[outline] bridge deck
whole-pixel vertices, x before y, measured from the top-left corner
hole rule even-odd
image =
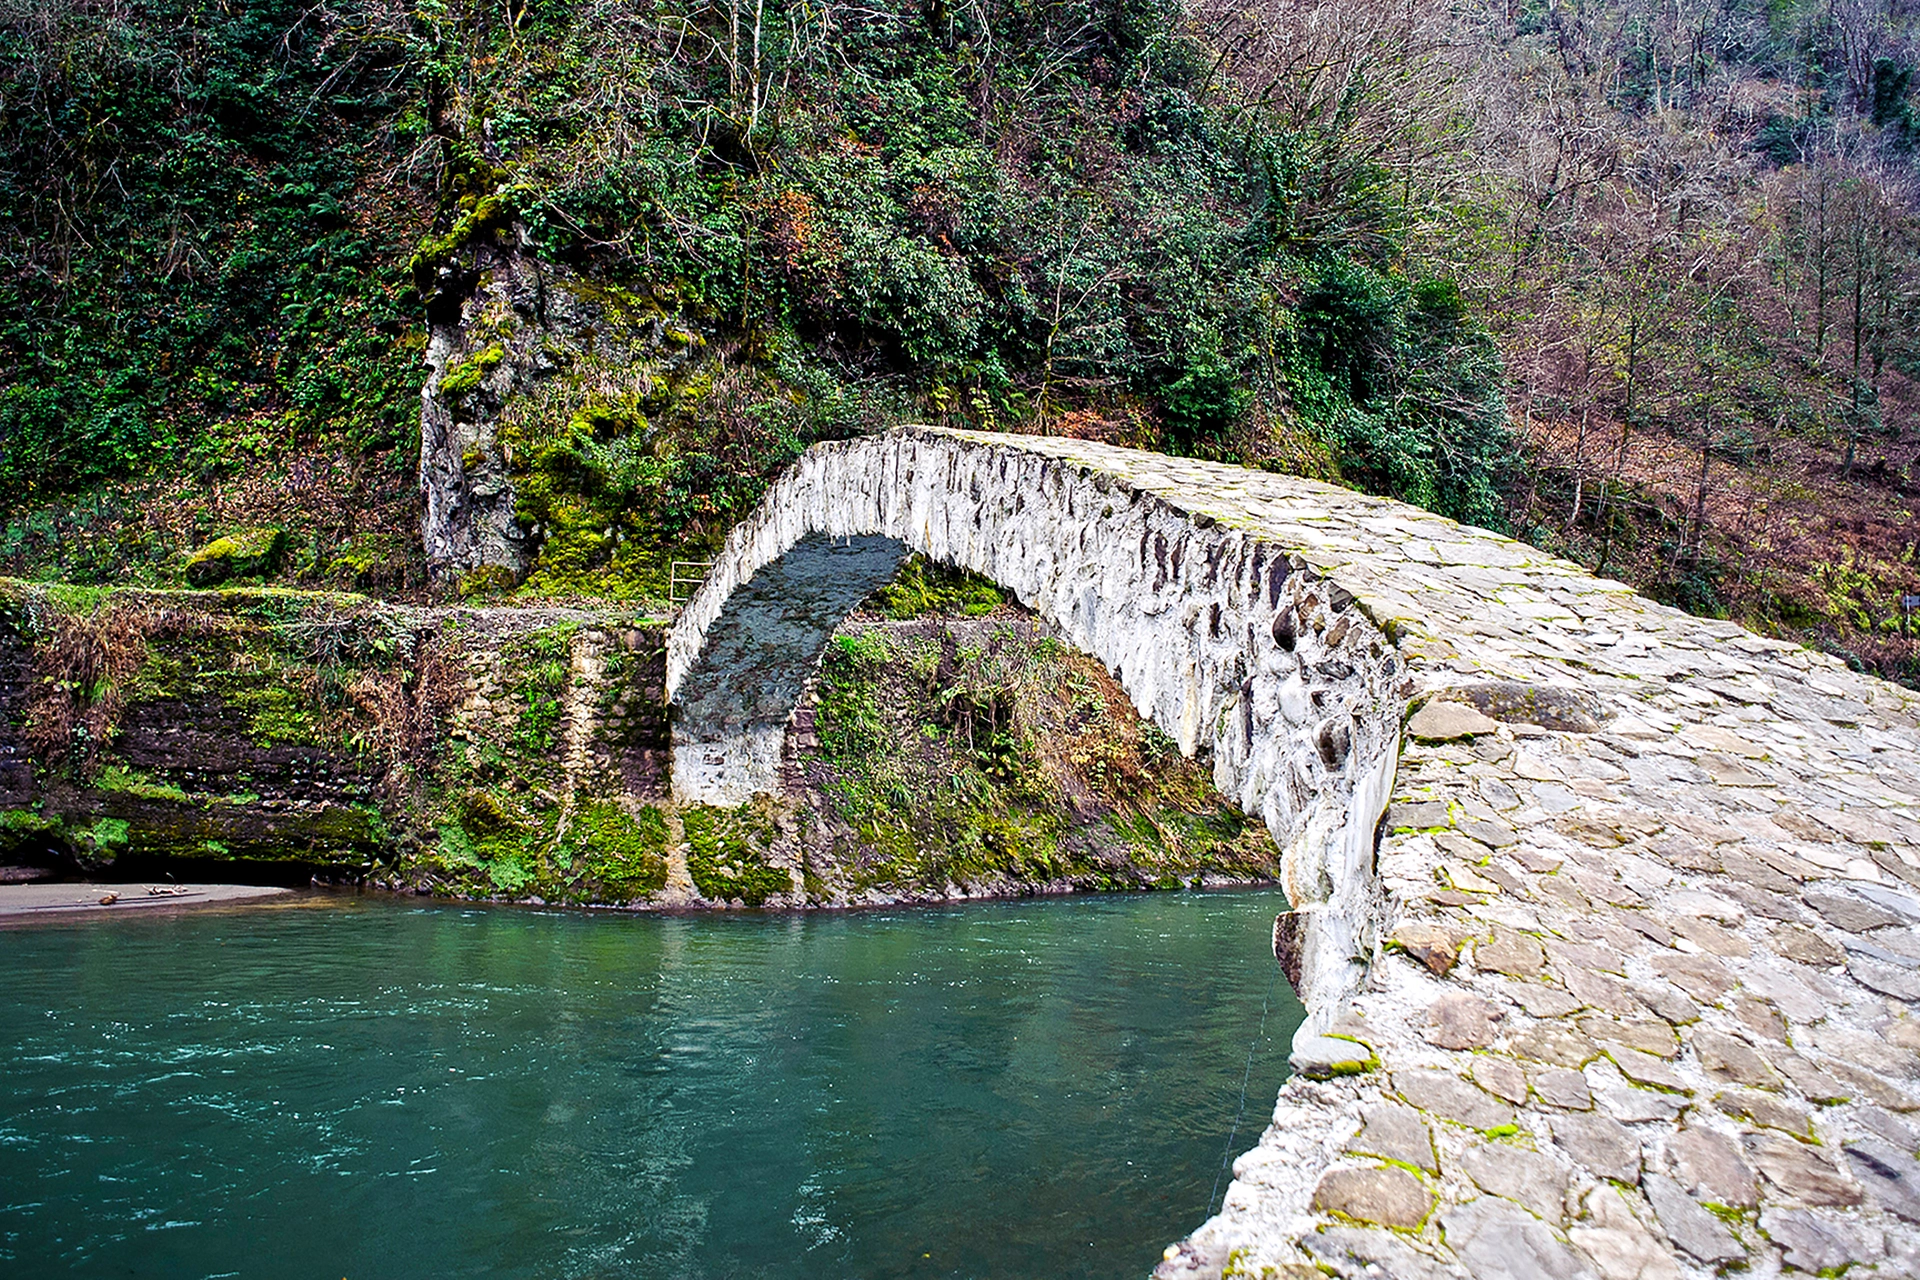
[[[961,533],[937,527],[942,502],[972,506],[974,523],[1032,502],[1035,520],[1117,520],[1113,506],[1143,501],[1194,530],[1183,599],[1202,606],[1221,547],[1280,549],[1350,595],[1398,654],[1392,723],[1415,710],[1398,745],[1370,903],[1372,954],[1362,986],[1317,1011],[1260,1145],[1239,1158],[1221,1214],[1170,1251],[1159,1275],[1304,1275],[1479,1276],[1703,1277],[1732,1262],[1760,1275],[1856,1266],[1892,1276],[1920,1274],[1920,942],[1920,698],[1812,652],[1657,605],[1522,544],[1407,507],[1311,482],[1075,441],[919,430],[827,448],[790,500],[815,503],[810,528],[833,523],[833,486],[859,487],[895,536],[932,538],[962,560]],[[1002,526],[986,562],[1027,574],[1027,593],[1074,573],[1035,577]],[[950,489],[896,510],[884,490],[923,490],[942,466]],[[1089,484],[1113,500],[1088,514]]]

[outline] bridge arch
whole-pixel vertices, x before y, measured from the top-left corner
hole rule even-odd
[[[1057,456],[1048,440],[916,428],[813,447],[776,482],[754,514],[731,532],[708,577],[667,632],[667,693],[675,704],[674,789],[683,802],[733,804],[775,790],[786,726],[806,678],[838,623],[912,552],[983,575],[1012,594],[1109,669],[1141,712],[1192,755],[1207,753],[1219,792],[1265,822],[1281,850],[1288,898],[1313,921],[1302,937],[1302,997],[1323,1009],[1357,986],[1375,944],[1374,834],[1391,787],[1407,690],[1402,660],[1349,592],[1314,570],[1298,552],[1202,509],[1203,500],[1251,473],[1070,441],[1073,457]],[[1181,470],[1203,468],[1182,485]]]
[[[1601,1273],[1624,1239],[1659,1222],[1676,1247],[1671,1274],[1705,1280],[1722,1260],[1778,1268],[1778,1249],[1763,1234],[1719,1229],[1667,1170],[1684,1144],[1710,1140],[1763,1161],[1759,1219],[1794,1201],[1797,1177],[1768,1173],[1764,1161],[1803,1150],[1771,1117],[1818,1115],[1838,1221],[1911,1254],[1916,1165],[1884,1140],[1883,1108],[1920,1110],[1920,983],[1910,953],[1920,922],[1920,698],[1790,644],[1663,607],[1523,544],[1406,506],[1303,480],[1075,441],[912,429],[811,449],[729,541],[713,576],[669,631],[669,674],[689,762],[703,732],[693,694],[727,672],[715,663],[762,574],[805,569],[809,556],[923,553],[996,580],[1114,672],[1138,708],[1190,752],[1210,751],[1216,785],[1270,827],[1301,927],[1298,990],[1309,1011],[1270,1125],[1235,1167],[1219,1213],[1165,1255],[1162,1280],[1215,1280],[1228,1269],[1508,1276],[1518,1239],[1543,1274]],[[1627,1029],[1661,1029],[1664,1058],[1628,1046]],[[1727,1090],[1735,1054],[1767,1092]],[[1502,1178],[1421,1176],[1479,1166]],[[779,720],[782,699],[767,686],[761,714]]]

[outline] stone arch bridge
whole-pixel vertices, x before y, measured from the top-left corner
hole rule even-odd
[[[1920,717],[1920,698],[1792,645],[1668,609],[1519,543],[1398,504],[1303,480],[1070,440],[911,429],[812,448],[729,538],[710,576],[668,631],[667,688],[676,701],[674,784],[684,798],[730,803],[775,786],[785,721],[832,628],[912,550],[992,578],[1110,668],[1139,708],[1190,753],[1208,752],[1220,791],[1265,821],[1282,850],[1291,914],[1275,942],[1309,1010],[1270,1128],[1238,1161],[1220,1214],[1169,1251],[1158,1275],[1637,1278],[1784,1273],[1920,1275]]]

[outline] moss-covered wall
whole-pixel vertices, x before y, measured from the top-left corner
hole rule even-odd
[[[255,589],[213,592],[85,591],[0,582],[0,857],[150,873],[186,859],[308,865],[330,876],[469,892],[512,893],[564,849],[592,862],[592,832],[619,833],[620,821],[603,806],[650,794],[664,775],[665,723],[659,629],[643,620],[581,610],[410,609],[345,595]],[[568,840],[559,828],[576,810],[588,816]],[[555,845],[540,858],[523,858],[520,845]]]
[[[1139,716],[1121,688],[1097,661],[1064,645],[1031,615],[1004,606],[972,618],[954,610],[905,621],[900,592],[888,599],[890,618],[857,617],[839,631],[797,716],[788,747],[787,776],[800,806],[789,842],[815,900],[911,900],[1061,890],[1163,889],[1274,880],[1280,856],[1265,828],[1219,797],[1205,763],[1182,758],[1174,741]]]
[[[893,616],[856,615],[833,640],[788,740],[782,795],[731,808],[673,803],[662,624],[611,610],[401,607],[353,596],[253,588],[203,592],[53,588],[0,580],[0,863],[37,863],[130,877],[322,878],[447,896],[640,906],[809,906],[1087,889],[1167,887],[1273,878],[1278,858],[1267,836],[1213,794],[1206,772],[1140,720],[1108,674],[978,582],[935,582],[916,564],[875,602]]]

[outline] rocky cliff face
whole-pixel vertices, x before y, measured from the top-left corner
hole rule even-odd
[[[679,370],[699,343],[698,337],[669,323],[666,313],[649,298],[596,284],[534,256],[517,225],[488,238],[475,238],[435,272],[422,400],[420,482],[424,505],[421,538],[434,575],[444,582],[475,585],[509,585],[525,576],[549,532],[518,503],[530,472],[581,434],[594,435],[597,416],[644,421],[637,408],[654,395],[656,384]]]
[[[454,579],[477,570],[493,569],[517,580],[528,564],[528,532],[514,516],[514,494],[498,438],[499,416],[515,390],[541,373],[538,337],[548,313],[548,284],[537,262],[517,248],[475,247],[462,264],[440,269],[425,358],[429,372],[422,390],[420,481],[425,508],[421,531],[428,561],[437,577]]]

